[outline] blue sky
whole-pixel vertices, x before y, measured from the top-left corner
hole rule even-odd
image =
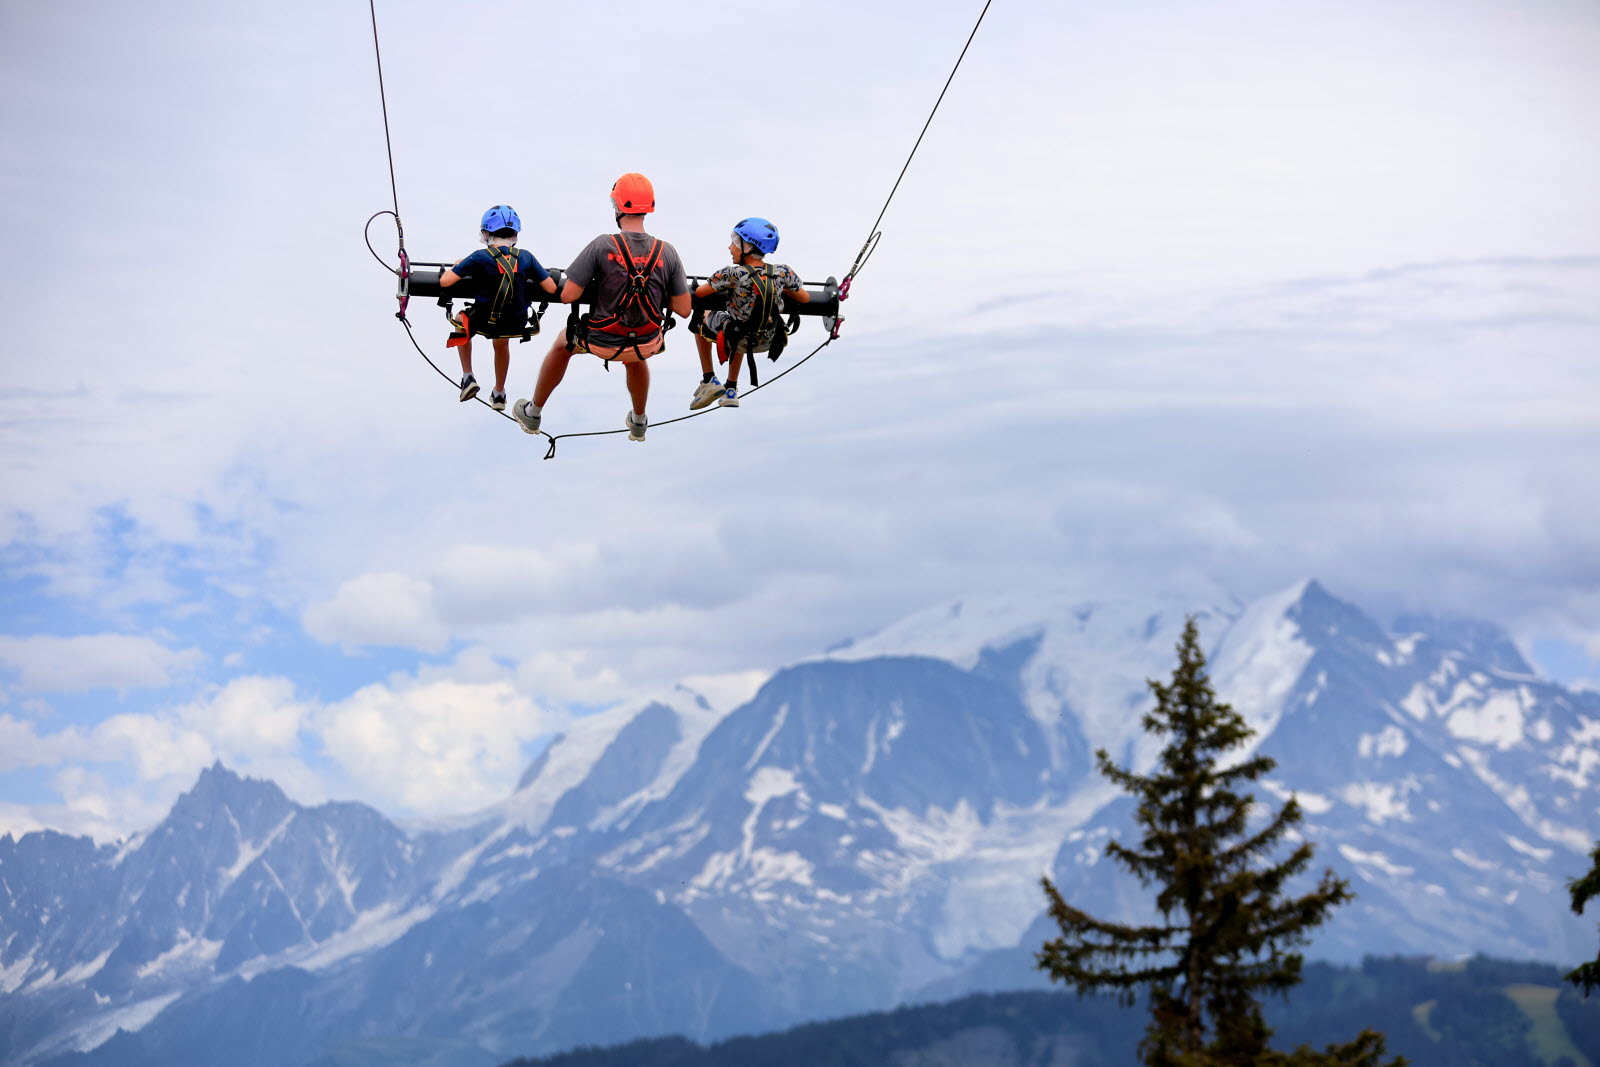
[[[0,832],[46,826],[110,837],[149,825],[211,759],[276,779],[303,801],[352,796],[399,815],[449,815],[501,796],[549,733],[574,715],[690,679],[731,701],[772,668],[949,596],[1051,587],[1132,595],[1211,582],[1247,600],[1310,575],[1375,612],[1425,610],[1495,619],[1563,681],[1600,684],[1600,325],[1600,141],[1591,102],[1600,96],[1600,14],[1590,2],[1158,2],[1089,6],[996,3],[883,226],[886,238],[851,298],[845,342],[735,411],[653,431],[643,449],[609,438],[564,442],[558,458],[475,405],[458,405],[393,323],[391,283],[360,242],[360,223],[390,202],[366,5],[58,4],[20,0],[0,10],[0,228],[5,360],[0,365]],[[472,249],[482,208],[510,201],[525,219],[524,246],[558,264],[610,223],[604,191],[626,169],[651,174],[662,204],[651,225],[701,274],[719,264],[733,219],[763,214],[785,234],[779,257],[813,279],[847,270],[980,6],[867,2],[785,10],[702,4],[553,5],[380,3],[401,212],[414,257],[450,260]],[[621,426],[621,380],[578,363],[545,415],[554,432]],[[677,415],[697,378],[688,346],[677,339],[656,365],[651,415]],[[511,392],[527,396],[543,345],[514,346]],[[412,320],[442,362],[444,323],[424,301]],[[593,41],[640,57],[625,73],[596,68]]]

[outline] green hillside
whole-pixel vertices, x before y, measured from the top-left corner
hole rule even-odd
[[[1565,984],[1555,966],[1475,958],[1454,962],[1396,958],[1367,960],[1359,967],[1308,964],[1304,980],[1288,1000],[1265,1003],[1277,1047],[1322,1046],[1348,1039],[1367,1026],[1387,1034],[1390,1052],[1407,1056],[1415,1067],[1600,1067],[1600,997],[1588,1001]],[[1133,1062],[1146,1019],[1143,1007],[1126,1008],[1109,999],[1035,992],[973,996],[954,1001],[806,1025],[782,1033],[736,1038],[704,1048],[681,1038],[663,1038],[610,1049],[584,1049],[542,1059],[514,1061],[509,1067],[875,1067],[892,1062],[897,1067],[1121,1067]]]

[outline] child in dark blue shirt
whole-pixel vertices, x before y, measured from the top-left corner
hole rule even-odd
[[[467,296],[474,301],[461,315],[462,329],[447,343],[459,348],[463,377],[460,384],[460,400],[464,402],[475,397],[480,389],[472,371],[471,340],[474,333],[492,340],[496,377],[490,405],[497,411],[506,407],[505,383],[509,367],[509,340],[527,332],[527,314],[531,297],[526,284],[531,277],[546,294],[556,294],[556,284],[532,253],[516,248],[516,240],[521,228],[520,218],[509,205],[498,205],[485,212],[481,221],[481,238],[487,248],[476,250],[440,275],[440,288],[447,288],[464,281],[468,283]]]

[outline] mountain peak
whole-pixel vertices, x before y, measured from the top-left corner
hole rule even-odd
[[[220,809],[225,808],[241,813],[259,811],[275,813],[285,812],[294,805],[273,781],[240,776],[218,760],[201,772],[194,785],[175,802],[169,818],[195,818],[204,820]]]
[[[1535,673],[1505,630],[1497,624],[1462,616],[1443,616],[1420,613],[1405,613],[1395,619],[1393,629],[1400,634],[1422,634],[1444,648],[1460,652],[1487,667],[1513,674],[1531,675]]]
[[[1371,649],[1387,647],[1389,640],[1383,630],[1358,608],[1333,596],[1316,579],[1308,579],[1296,588],[1300,591],[1286,613],[1298,626],[1301,637],[1315,648],[1335,641],[1350,642]]]

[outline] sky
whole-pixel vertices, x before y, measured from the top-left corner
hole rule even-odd
[[[397,200],[413,258],[445,262],[470,252],[484,208],[510,202],[524,218],[523,247],[558,265],[611,224],[606,190],[626,170],[650,175],[661,205],[649,223],[700,274],[721,266],[732,221],[761,214],[784,234],[777,258],[813,281],[848,271],[982,5],[975,3],[657,4],[377,3],[396,185],[392,193],[367,4],[8,0],[0,20],[0,833],[49,828],[110,840],[149,827],[212,760],[278,782],[297,800],[357,799],[406,819],[459,815],[502,798],[549,735],[577,717],[687,682],[732,705],[777,667],[951,597],[1052,587],[1095,597],[1218,588],[1246,601],[1311,576],[1377,616],[1415,610],[1497,621],[1552,679],[1600,686],[1600,269],[1600,8],[1587,0],[1224,0],[1085,5],[996,0],[882,223],[881,246],[855,282],[841,341],[737,410],[652,430],[641,448],[618,436],[565,440],[556,455],[439,380],[394,321],[393,281],[362,244],[362,223]],[[544,413],[553,433],[622,427],[621,377],[577,361]],[[681,333],[653,363],[652,419],[682,414],[698,376]],[[417,300],[410,315],[425,348],[449,369],[440,310]],[[544,344],[513,345],[510,393],[528,396]],[[379,218],[373,246],[392,261],[394,230]],[[790,355],[820,341],[809,319]]]

